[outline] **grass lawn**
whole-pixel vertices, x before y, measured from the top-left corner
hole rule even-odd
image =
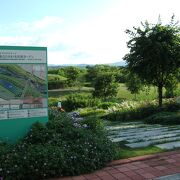
[[[144,100],[151,100],[156,99],[158,95],[157,92],[157,88],[155,87],[146,88],[145,90],[140,92],[140,93],[136,95],[136,99],[134,94],[130,94],[132,93],[126,89],[128,88],[122,83],[119,84],[119,85],[117,97],[113,98],[109,98],[109,101],[115,102],[119,102],[123,100],[135,100],[135,99],[139,101]],[[73,87],[69,88],[61,89],[49,90],[49,97],[57,98],[62,97],[60,98],[65,99],[66,95],[74,93],[88,93],[88,94],[92,92],[93,90],[93,88],[91,87],[82,87],[80,88],[76,87]],[[179,83],[178,88],[175,93],[179,95],[180,95],[180,92],[177,90],[180,89],[180,85]]]
[[[157,147],[153,146],[146,147],[140,148],[130,148],[122,146],[119,146],[117,149],[117,153],[115,157],[115,160],[122,159],[131,158],[129,157],[141,156],[145,155],[158,153],[167,151],[168,150],[163,150]]]
[[[149,89],[147,88],[143,91],[142,91],[138,94],[136,95],[136,99],[134,94],[131,94],[131,92],[127,90],[127,88],[125,84],[121,83],[119,86],[119,88],[117,97],[121,99],[133,100],[137,99],[135,100],[151,100],[156,99],[158,94],[157,93],[157,89],[154,87],[150,87]]]
[[[86,93],[88,94],[92,92],[93,88],[91,87],[83,87],[79,89],[78,87],[73,87],[71,88],[60,89],[50,90],[49,89],[48,94],[50,98],[59,98],[59,96],[62,100],[65,99],[66,96],[70,94],[77,93]]]

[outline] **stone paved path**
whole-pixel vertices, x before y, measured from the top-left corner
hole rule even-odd
[[[122,180],[140,180],[151,179],[155,179],[158,177],[180,173],[180,150],[175,151],[167,152],[153,155],[149,155],[121,160],[117,160],[112,162],[106,167],[100,170],[94,172],[90,174],[86,174],[78,176],[71,177],[67,177],[55,179],[53,180],[113,180],[117,179]]]
[[[168,149],[179,148],[180,146],[180,125],[169,126],[165,125],[154,125],[144,124],[141,122],[131,122],[127,123],[124,123],[107,126],[107,128],[110,134],[109,137],[113,142],[127,141],[125,145],[130,147],[133,148],[146,147],[150,145],[154,145],[163,149]]]

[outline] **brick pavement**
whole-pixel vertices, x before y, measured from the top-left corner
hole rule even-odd
[[[153,179],[157,177],[173,174],[180,173],[180,150],[175,151],[167,152],[153,155],[149,155],[131,158],[123,160],[117,160],[112,162],[108,164],[108,166],[102,169],[89,174],[84,174],[79,176],[67,177],[59,178],[53,180],[113,180],[117,179],[124,180],[136,180]]]

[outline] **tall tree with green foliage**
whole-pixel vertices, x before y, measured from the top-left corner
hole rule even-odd
[[[118,85],[115,81],[115,78],[113,74],[111,73],[102,73],[100,74],[96,77],[94,85],[94,89],[95,89],[93,93],[93,96],[98,97],[106,98],[107,97],[113,97],[117,95],[118,89]]]
[[[162,90],[169,78],[173,76],[177,71],[180,66],[180,28],[177,22],[174,22],[174,17],[173,15],[169,24],[163,25],[160,21],[156,24],[149,24],[148,22],[142,23],[142,27],[137,27],[139,28],[134,27],[133,30],[126,30],[126,33],[130,35],[130,39],[127,43],[128,48],[131,49],[129,53],[125,55],[124,60],[126,60],[128,69],[132,72],[137,74],[139,78],[140,78],[150,84],[157,86],[158,90],[158,94],[159,106],[162,107]]]

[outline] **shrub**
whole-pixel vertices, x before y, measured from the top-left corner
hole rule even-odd
[[[102,109],[98,109],[95,107],[93,108],[86,108],[78,109],[79,112],[82,117],[90,116],[103,115],[106,113],[106,110]]]
[[[48,74],[48,89],[57,89],[67,87],[67,78],[64,77],[59,75],[53,74]]]
[[[98,107],[99,108],[103,109],[107,109],[113,106],[117,105],[117,103],[113,102],[103,102],[99,104]]]
[[[90,95],[85,94],[81,93],[75,93],[77,94],[72,94],[68,96],[67,96],[66,100],[62,102],[63,106],[65,109],[65,110],[69,112],[70,111],[75,110],[79,108],[91,107],[96,106],[100,103],[100,100],[96,98],[94,98]]]
[[[53,97],[49,98],[48,99],[48,106],[50,107],[54,106],[57,107],[58,100],[59,101],[61,100],[57,98],[51,98]]]
[[[180,124],[180,112],[162,112],[155,114],[151,116],[150,116],[147,118],[145,120],[146,123],[155,124],[167,124],[169,125]]]
[[[180,105],[176,103],[175,103],[174,99],[168,99],[170,100],[165,100],[164,105],[163,104],[162,108],[159,108],[157,103],[156,101],[146,102],[140,102],[126,101],[120,104],[113,107],[109,108],[109,113],[106,115],[104,117],[109,120],[116,121],[120,121],[135,120],[139,119],[138,120],[146,118],[149,116],[150,116],[159,112],[168,111],[176,111],[178,110]]]
[[[101,134],[105,132],[104,129],[104,125],[103,121],[95,116],[91,116],[91,117],[84,118],[86,119],[80,123],[83,125],[87,125],[88,128],[94,132],[97,133]]]
[[[107,137],[100,120],[94,119],[88,119],[83,123],[88,125],[86,126],[74,126],[73,122],[66,113],[59,113],[51,111],[51,118],[49,122],[45,125],[38,123],[34,124],[26,137],[16,144],[12,146],[0,145],[4,147],[0,149],[0,178],[1,176],[5,179],[14,179],[15,176],[17,180],[25,179],[29,180],[50,178],[60,176],[72,175],[76,175],[90,172],[104,166],[108,161],[112,160],[115,150],[113,145]],[[100,135],[98,130],[101,130],[101,135]]]

